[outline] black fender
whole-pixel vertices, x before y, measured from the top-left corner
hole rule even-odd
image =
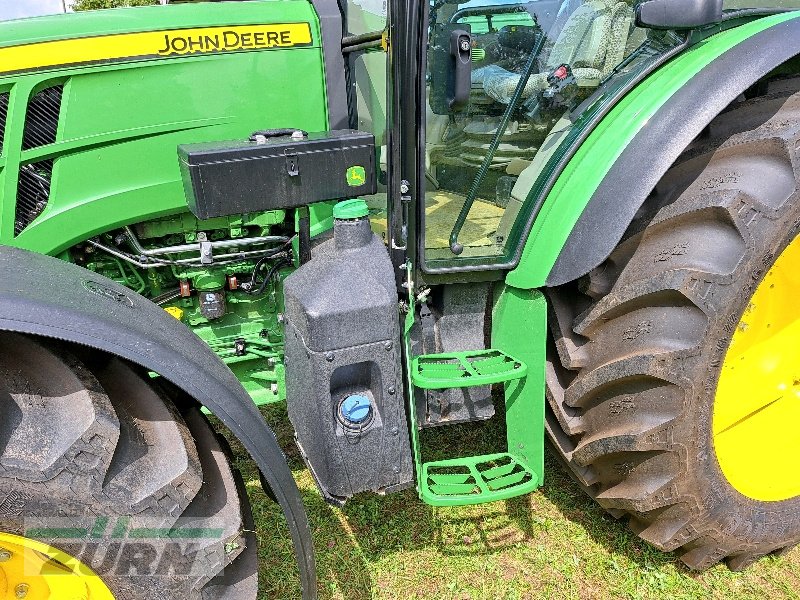
[[[560,285],[578,279],[603,262],[618,244],[637,211],[670,167],[696,137],[734,100],[769,73],[800,54],[800,19],[794,19],[765,30],[740,43],[716,59],[669,99],[638,133],[622,153],[594,193],[563,247],[546,280],[548,286]]]
[[[316,571],[313,545],[305,508],[289,467],[273,433],[234,374],[191,330],[144,297],[104,277],[62,260],[0,245],[0,330],[39,335],[84,345],[122,357],[160,375],[183,390],[207,408],[227,426],[251,455],[284,512],[293,540],[305,599],[316,598]]]

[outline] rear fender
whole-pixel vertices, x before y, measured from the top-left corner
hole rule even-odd
[[[559,285],[578,279],[603,262],[617,245],[640,207],[672,164],[709,123],[747,89],[778,67],[800,54],[800,12],[792,12],[762,18],[719,33],[692,47],[653,73],[619,102],[590,135],[561,174],[545,201],[528,237],[518,266],[508,274],[506,284],[525,289]]]
[[[305,598],[316,598],[316,582],[314,552],[306,513],[295,481],[274,435],[235,376],[201,339],[185,326],[147,299],[101,276],[64,261],[18,249],[0,246],[0,330],[37,335],[85,345],[126,359],[160,375],[193,397],[226,425],[251,455],[285,514],[293,540]]]

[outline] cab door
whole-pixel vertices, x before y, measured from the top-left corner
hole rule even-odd
[[[648,32],[635,26],[635,4],[627,0],[547,0],[524,2],[506,0],[436,1],[428,5],[424,77],[424,149],[424,199],[421,182],[417,211],[419,230],[417,252],[422,270],[427,273],[511,268],[517,259],[522,242],[543,199],[548,177],[558,171],[558,161],[578,146],[580,134],[595,123],[606,104],[617,101],[627,81],[640,76],[680,40],[661,32]]]

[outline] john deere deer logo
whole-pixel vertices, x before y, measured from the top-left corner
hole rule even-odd
[[[346,173],[346,177],[348,185],[352,187],[359,187],[366,184],[366,171],[364,167],[360,166],[353,166],[348,169]]]

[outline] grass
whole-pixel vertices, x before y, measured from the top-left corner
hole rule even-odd
[[[551,456],[547,458],[545,485],[537,493],[503,502],[470,507],[432,508],[420,502],[413,489],[383,497],[363,493],[349,501],[342,510],[328,506],[321,498],[294,445],[291,427],[280,406],[262,409],[284,448],[307,508],[316,547],[320,598],[335,600],[386,599],[509,600],[535,598],[672,598],[757,598],[761,600],[800,597],[800,549],[782,557],[767,557],[743,573],[733,573],[721,564],[703,573],[690,572],[675,555],[662,553],[644,543],[582,493]],[[241,448],[234,444],[237,465],[244,476],[252,502],[259,544],[261,599],[299,599],[299,584],[291,544],[279,508],[261,492],[257,470]],[[483,453],[490,442],[503,438],[494,421],[486,425],[455,426],[425,434],[431,441],[425,449],[438,456],[453,442],[471,453]]]

